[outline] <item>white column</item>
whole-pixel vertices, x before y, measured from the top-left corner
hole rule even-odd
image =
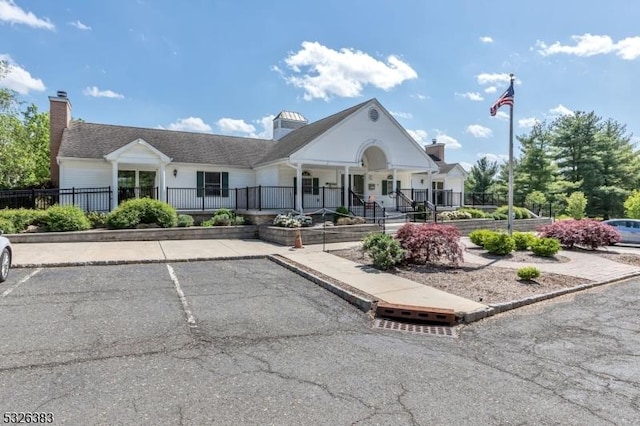
[[[165,202],[167,201],[166,184],[166,164],[162,163],[160,167],[159,174],[159,189],[158,191],[160,200]]]
[[[430,202],[432,202],[432,190],[433,192],[432,186],[433,188],[432,182],[432,178],[433,172],[429,172],[428,177],[427,196],[427,200]]]
[[[393,186],[392,191],[394,191],[395,193],[397,186],[397,170],[395,167],[393,170],[392,168],[393,180]],[[391,207],[397,207],[397,195],[396,193],[396,197],[392,197],[394,205]]]
[[[461,180],[461,192],[460,207],[464,207],[465,185],[463,184],[465,183],[465,179],[463,177]]]
[[[301,214],[303,213],[302,202],[302,165],[298,164],[296,168],[296,192],[295,209]]]
[[[344,195],[343,202],[343,206],[347,207],[349,204],[349,189],[350,185],[349,178],[349,167],[347,164],[344,168],[344,177],[343,182],[344,186],[343,189]]]
[[[118,207],[118,163],[114,160],[112,163],[112,175],[111,188],[112,192],[111,196],[112,202],[111,209],[114,210]]]

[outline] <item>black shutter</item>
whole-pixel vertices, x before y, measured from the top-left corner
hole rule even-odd
[[[221,194],[222,192],[222,197],[229,197],[229,176],[228,172],[223,172],[221,173],[222,177],[222,183],[221,181],[222,186],[222,189]]]
[[[319,178],[313,178],[312,180],[312,184],[313,190],[312,190],[313,195],[319,195]]]
[[[382,180],[381,184],[382,186],[382,195],[388,195],[387,181],[386,180]]]
[[[204,172],[202,171],[197,171],[197,197],[203,197],[204,195]]]

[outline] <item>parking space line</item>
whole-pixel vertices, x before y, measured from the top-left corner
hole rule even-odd
[[[166,264],[170,276],[173,282],[184,311],[187,320],[188,326],[193,328],[197,327],[197,325],[190,309],[188,303],[184,294],[182,290],[178,279],[173,268],[168,264]]]
[[[3,292],[0,296],[2,298],[6,297],[7,296],[14,290],[19,286],[30,279],[32,277],[41,272],[42,268],[38,268],[30,274],[22,279],[12,287],[9,288]]]

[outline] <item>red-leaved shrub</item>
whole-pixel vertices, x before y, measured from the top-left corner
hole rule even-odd
[[[444,258],[451,263],[456,265],[463,260],[463,250],[460,241],[460,234],[458,230],[455,226],[448,225],[426,224],[417,225],[408,223],[402,226],[397,232],[396,237],[400,242],[401,247],[405,250],[405,260],[410,263],[422,264],[431,263],[436,263]]]
[[[539,231],[541,237],[547,237],[556,238],[564,248],[571,248],[575,246],[587,247],[593,249],[603,246],[606,246],[620,241],[620,234],[618,230],[611,226],[598,221],[582,219],[583,220],[564,220],[555,222],[551,224],[542,226]]]

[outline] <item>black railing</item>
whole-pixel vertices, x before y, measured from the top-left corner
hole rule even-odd
[[[7,190],[0,190],[0,209],[9,208],[45,209],[56,204],[63,205],[76,205],[86,211],[101,211],[106,212],[111,210],[111,187],[103,187],[101,188],[75,188],[41,189]]]
[[[166,188],[167,194],[167,203],[179,210],[214,210],[222,208],[237,209],[236,203],[238,190],[232,189],[223,190],[218,188],[212,189],[208,188],[204,189],[192,188]]]
[[[145,198],[158,199],[158,187],[118,187],[118,202],[119,204],[127,200],[135,198]]]
[[[507,200],[505,194],[496,193],[474,192],[465,193],[464,201],[464,205],[469,206],[499,206],[507,204]]]
[[[414,200],[407,196],[403,190],[397,190],[394,192],[396,203],[396,210],[405,213],[414,211],[417,204]]]

